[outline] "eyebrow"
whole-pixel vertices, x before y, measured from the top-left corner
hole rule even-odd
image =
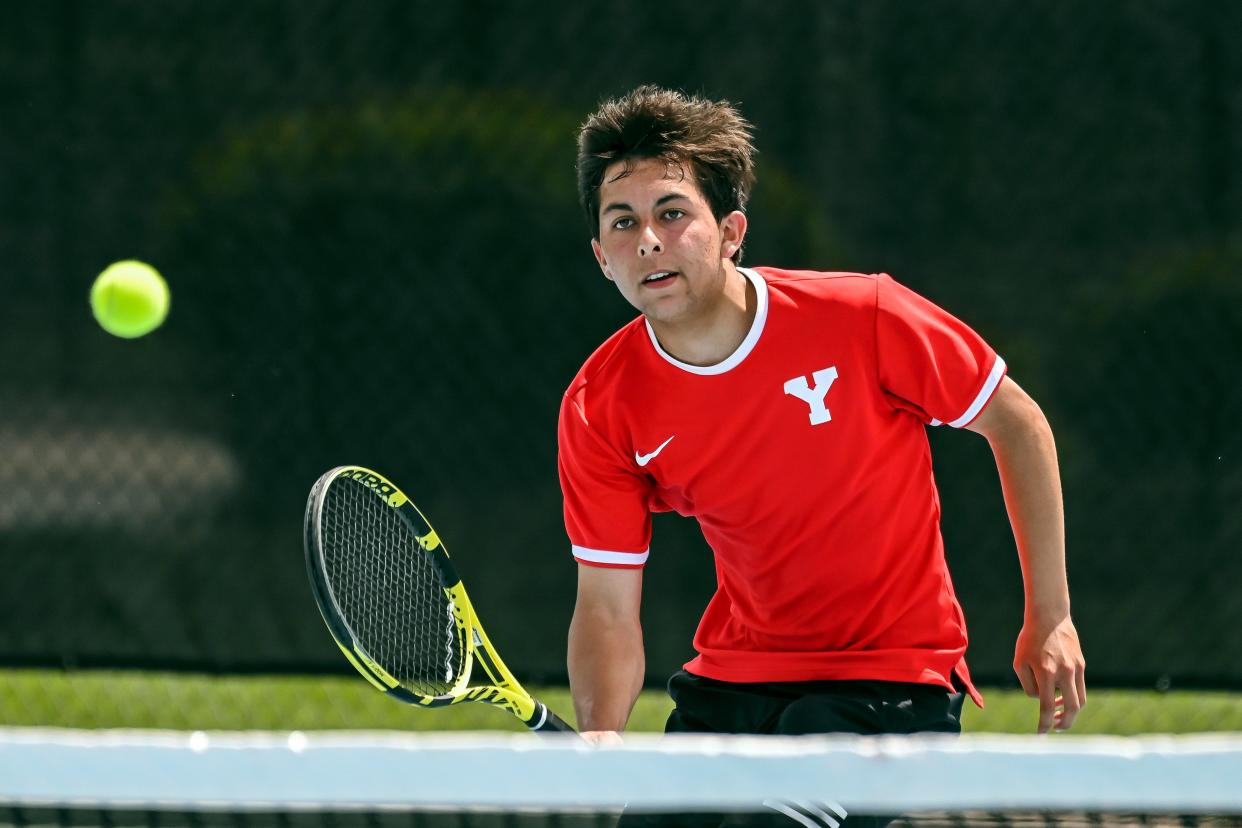
[[[680,193],[670,193],[660,198],[655,202],[655,206],[658,207],[676,199],[689,200],[688,196]],[[627,203],[619,202],[614,202],[605,207],[602,212],[605,213],[616,210],[634,212],[634,208]]]

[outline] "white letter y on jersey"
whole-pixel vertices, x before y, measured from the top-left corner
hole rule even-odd
[[[813,372],[812,377],[814,387],[809,386],[806,376],[799,376],[784,382],[784,394],[795,396],[810,405],[810,424],[816,425],[828,422],[832,419],[830,411],[823,403],[828,391],[838,376],[837,368],[834,366]]]

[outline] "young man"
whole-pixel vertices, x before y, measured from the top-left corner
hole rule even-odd
[[[1069,728],[1086,699],[1083,658],[1069,610],[1059,478],[1051,430],[1039,408],[1006,374],[1004,361],[966,325],[886,276],[738,267],[748,222],[744,209],[754,177],[750,128],[733,107],[650,86],[603,105],[584,125],[579,136],[578,181],[601,271],[642,315],[613,335],[588,359],[566,392],[559,421],[559,464],[567,528],[579,569],[578,598],[569,636],[569,675],[579,726],[593,740],[611,740],[624,727],[644,678],[644,651],[639,619],[642,568],[650,549],[651,511],[671,510],[697,519],[715,556],[718,584],[693,640],[698,655],[670,680],[670,732],[804,733],[958,731],[962,692],[981,703],[964,661],[967,629],[945,565],[926,427],[945,425],[980,432],[992,445],[1022,565],[1027,609],[1013,664],[1025,691],[1040,700],[1039,731]]]

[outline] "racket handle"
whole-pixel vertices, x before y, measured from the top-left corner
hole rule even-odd
[[[576,730],[561,719],[541,702],[536,700],[534,715],[526,724],[532,731],[549,733],[553,732],[576,733]]]

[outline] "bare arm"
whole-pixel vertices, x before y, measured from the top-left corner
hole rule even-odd
[[[966,427],[987,437],[996,460],[1004,496],[1021,563],[1026,595],[1024,623],[1016,644],[1014,668],[1027,695],[1040,699],[1039,733],[1068,729],[1086,702],[1085,661],[1072,619],[1065,563],[1064,515],[1056,451],[1050,426],[1037,404],[1013,381],[1006,376],[995,396],[976,421]]]
[[[568,666],[570,685],[579,730],[591,741],[609,740],[608,734],[623,730],[642,686],[645,670],[645,656],[640,620],[642,569],[603,568],[579,564],[577,600],[569,631]]]

